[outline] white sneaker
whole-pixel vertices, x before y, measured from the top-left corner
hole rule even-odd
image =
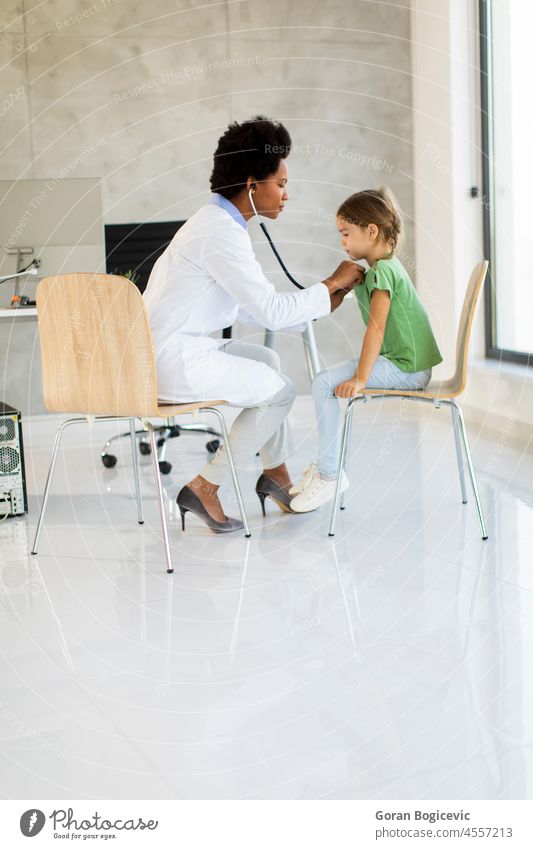
[[[336,480],[328,481],[321,479],[316,471],[301,492],[291,500],[290,505],[291,509],[295,512],[301,513],[313,511],[334,498],[336,486]],[[349,481],[343,470],[340,489],[341,493],[347,490],[349,486]]]
[[[297,483],[292,486],[289,490],[289,495],[295,496],[301,493],[307,484],[308,480],[314,475],[317,469],[317,464],[313,461],[303,471],[301,480]]]

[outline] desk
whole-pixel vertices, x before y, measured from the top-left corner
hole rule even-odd
[[[37,307],[22,307],[17,309],[7,308],[0,308],[0,321],[3,322],[10,319],[23,320],[24,318],[29,319],[37,319]]]

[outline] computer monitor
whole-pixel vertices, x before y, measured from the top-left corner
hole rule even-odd
[[[12,275],[21,267],[25,267],[34,259],[40,259],[39,276],[23,278],[3,283],[0,288],[0,307],[9,305],[16,288],[29,297],[34,298],[38,277],[81,271],[103,271],[104,243],[100,179],[96,178],[51,177],[47,179],[0,180],[0,276]]]
[[[142,293],[146,288],[149,276],[155,262],[168,246],[177,231],[186,221],[172,221],[170,222],[157,222],[125,224],[113,224],[105,225],[105,237],[106,269],[107,273],[130,277]]]

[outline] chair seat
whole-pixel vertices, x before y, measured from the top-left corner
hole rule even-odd
[[[381,389],[365,389],[362,394],[367,395],[414,397],[420,397],[432,399],[454,398],[460,395],[464,388],[452,378],[444,381],[432,381],[422,390],[403,390]]]
[[[164,418],[169,418],[183,414],[189,413],[204,407],[217,406],[225,404],[226,402],[222,400],[215,400],[211,401],[192,402],[179,404],[171,404],[164,402],[158,402],[158,415]]]

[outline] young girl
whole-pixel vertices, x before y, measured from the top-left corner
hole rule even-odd
[[[369,266],[362,283],[354,289],[363,320],[367,328],[359,358],[346,361],[318,374],[313,383],[313,394],[318,424],[319,440],[318,460],[306,469],[300,482],[289,491],[293,496],[290,505],[294,512],[308,512],[327,502],[334,497],[340,442],[341,415],[338,398],[351,398],[368,388],[419,390],[425,388],[431,377],[432,367],[443,361],[428,318],[408,274],[395,254],[402,227],[401,217],[392,196],[384,189],[360,191],[342,203],[337,213],[337,223],[343,247],[353,260],[365,259]],[[344,471],[340,491],[346,490],[349,484]]]

